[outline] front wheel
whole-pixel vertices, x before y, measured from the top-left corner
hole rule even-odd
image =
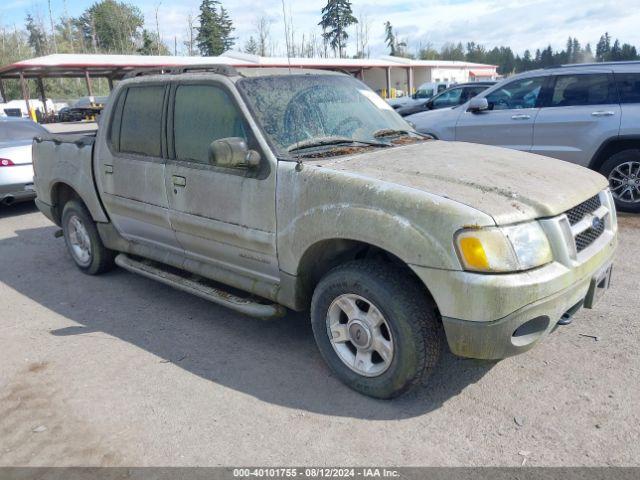
[[[114,262],[114,252],[106,248],[103,244],[91,215],[83,204],[76,200],[71,200],[64,205],[62,216],[62,227],[66,245],[71,256],[75,263],[82,272],[92,275],[100,274],[113,268]]]
[[[344,383],[361,393],[374,397],[387,399],[397,396],[424,380],[434,368],[440,355],[442,337],[435,306],[423,286],[401,269],[385,263],[368,261],[354,261],[335,268],[320,281],[313,295],[311,310],[311,318],[314,335],[321,354],[329,366]]]
[[[618,210],[636,213],[640,213],[640,149],[628,149],[617,153],[611,156],[603,165],[601,169],[601,173],[608,178],[610,188]]]

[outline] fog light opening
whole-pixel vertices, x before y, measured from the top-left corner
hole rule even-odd
[[[540,316],[526,322],[521,325],[513,332],[511,340],[513,345],[519,347],[528,345],[540,338],[549,326],[550,320],[548,316]]]

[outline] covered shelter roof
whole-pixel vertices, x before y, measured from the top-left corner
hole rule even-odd
[[[467,62],[434,60],[415,60],[389,56],[368,59],[330,58],[266,57],[230,51],[218,57],[116,55],[102,54],[55,54],[21,61],[5,66],[0,66],[0,79],[20,78],[21,74],[25,78],[82,78],[88,74],[92,77],[103,77],[118,80],[132,70],[143,68],[175,67],[192,65],[221,64],[237,67],[250,67],[311,68],[341,70],[381,68],[436,67],[452,67],[474,69],[495,69],[495,66]]]
[[[235,66],[249,66],[248,62],[224,56],[212,57],[166,56],[118,55],[88,54],[55,54],[21,61],[5,66],[0,66],[0,78],[20,78],[21,73],[25,78],[63,78],[84,77],[87,72],[92,77],[105,77],[113,79],[120,79],[129,72],[136,69],[186,66],[198,64],[199,65],[211,63],[213,65],[225,64]]]

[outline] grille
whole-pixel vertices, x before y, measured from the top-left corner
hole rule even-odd
[[[576,250],[580,252],[590,245],[603,233],[605,229],[605,225],[604,221],[600,221],[596,227],[591,227],[579,234],[575,236]]]
[[[568,218],[571,225],[574,225],[584,218],[584,216],[597,210],[601,205],[601,200],[598,194],[575,207],[567,211],[566,214]]]

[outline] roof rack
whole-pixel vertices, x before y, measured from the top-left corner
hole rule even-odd
[[[620,61],[598,62],[582,63],[564,64],[544,67],[544,70],[550,69],[561,68],[590,67],[604,66],[627,65],[636,65],[640,64],[640,61],[634,60],[629,60],[625,61]]]
[[[122,77],[125,79],[133,78],[146,75],[161,74],[168,73],[171,68],[163,67],[147,67],[143,68],[137,68],[126,72],[126,74]]]
[[[199,71],[215,73],[227,76],[235,76],[239,75],[239,74],[235,67],[225,64],[198,64],[194,65],[187,65],[175,67],[171,67],[171,74],[178,74]]]
[[[128,72],[124,75],[123,79],[133,78],[146,75],[165,74],[180,74],[192,72],[205,72],[214,73],[227,76],[236,76],[240,74],[238,72],[233,66],[224,64],[195,64],[193,65],[172,66],[160,67],[148,67],[135,69]]]

